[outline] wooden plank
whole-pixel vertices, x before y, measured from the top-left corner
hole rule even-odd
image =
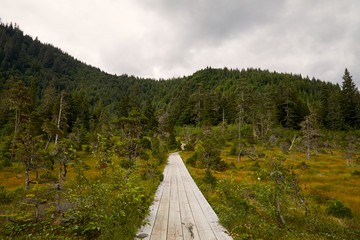
[[[141,227],[138,231],[136,235],[137,236],[142,236],[142,238],[140,239],[146,240],[150,239],[151,234],[154,226],[155,221],[158,211],[163,191],[165,185],[165,181],[162,181],[159,185],[155,194],[154,198],[153,203],[150,207],[150,214],[144,220],[148,223],[147,224]],[[163,176],[164,174],[164,180],[168,175],[169,165],[167,164],[164,169]],[[136,236],[135,240],[139,239]]]
[[[207,221],[207,219],[200,205],[195,196],[193,187],[190,183],[191,178],[187,175],[187,169],[181,166],[183,165],[181,158],[180,159],[180,155],[177,159],[180,165],[179,166],[180,174],[189,203],[190,207],[195,223],[195,225],[197,228],[200,239],[208,240],[217,239],[212,231],[211,227]]]
[[[225,233],[226,230],[218,223],[218,219],[215,213],[199,189],[186,168],[181,158],[178,153],[173,153],[169,155],[168,163],[164,171],[164,181],[159,185],[153,205],[150,207],[151,213],[147,218],[151,224],[140,228],[137,235],[141,233],[149,234],[142,239],[161,240],[169,239],[181,240],[183,239],[188,240],[210,240],[214,239],[223,240],[233,239]]]
[[[183,239],[183,235],[181,223],[181,215],[178,194],[177,169],[177,165],[176,162],[172,156],[170,159],[169,157],[169,163],[172,169],[171,168],[171,173],[172,173],[170,177],[171,179],[170,190],[170,200],[169,217],[167,235],[167,239],[170,240],[181,240]]]
[[[199,189],[186,168],[182,160],[179,155],[181,163],[182,164],[178,167],[184,172],[184,177],[187,178],[187,179],[189,186],[193,191],[193,193],[195,197],[199,203],[199,205],[204,213],[204,215],[213,232],[216,237],[216,239],[223,240],[228,240],[232,239],[229,235],[225,233],[226,229],[218,223],[218,218],[216,214]]]
[[[177,174],[176,174],[178,185],[178,194],[180,207],[181,215],[181,221],[183,232],[183,236],[185,240],[200,240],[200,239],[197,227],[195,224],[194,218],[191,210],[189,201],[188,200],[184,186],[180,173],[179,161],[177,161]]]
[[[164,177],[164,188],[159,207],[158,211],[154,224],[153,230],[150,237],[150,240],[166,240],[167,234],[168,220],[169,214],[170,192],[171,177],[167,177],[166,180]],[[168,174],[168,176],[171,176],[172,169],[170,164],[168,163],[169,167]]]

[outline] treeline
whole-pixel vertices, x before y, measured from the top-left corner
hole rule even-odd
[[[110,111],[111,116],[118,116],[124,114],[124,107],[130,99],[130,95],[136,91],[138,104],[143,111],[146,105],[149,100],[156,110],[163,109],[169,113],[172,122],[177,125],[192,124],[197,125],[205,123],[216,125],[224,120],[229,124],[239,121],[238,111],[244,111],[243,121],[250,123],[257,123],[270,118],[272,123],[292,128],[299,128],[299,124],[311,110],[316,111],[323,127],[331,129],[338,129],[359,128],[358,111],[359,94],[347,71],[346,76],[350,82],[343,86],[343,92],[340,86],[298,75],[270,72],[266,70],[254,69],[241,70],[217,69],[208,68],[197,72],[190,76],[176,79],[155,81],[148,79],[142,79],[127,75],[117,76],[110,75],[76,60],[59,49],[47,44],[42,44],[38,39],[34,40],[25,34],[15,25],[0,25],[0,59],[1,63],[0,80],[0,90],[10,89],[9,79],[13,77],[24,82],[28,87],[34,82],[35,101],[39,101],[44,97],[46,88],[52,83],[58,93],[64,90],[70,93],[80,91],[85,92],[89,106],[89,111],[94,111],[99,102]],[[244,105],[243,109],[239,110],[239,105]]]
[[[207,68],[199,71],[188,77],[158,81],[125,75],[119,76],[110,75],[78,61],[60,50],[48,44],[42,44],[39,40],[23,34],[18,26],[0,24],[0,92],[2,99],[0,106],[0,128],[1,136],[9,135],[14,128],[16,111],[11,110],[7,102],[8,92],[16,81],[21,81],[29,89],[33,108],[42,118],[51,119],[57,110],[61,93],[66,94],[67,104],[65,125],[66,133],[71,134],[75,125],[82,130],[82,141],[88,142],[85,132],[95,128],[100,116],[106,116],[109,120],[128,116],[132,108],[136,107],[142,115],[149,115],[149,111],[155,112],[162,109],[169,117],[171,125],[212,125],[245,123],[255,125],[259,135],[265,136],[274,125],[294,129],[300,129],[300,123],[311,113],[316,115],[317,122],[323,129],[338,130],[358,129],[360,125],[360,96],[349,72],[345,70],[342,86],[336,85],[300,75],[280,73],[257,69],[217,69]]]

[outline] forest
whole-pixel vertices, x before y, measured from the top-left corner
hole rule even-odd
[[[344,70],[340,85],[298,74],[273,72],[256,68],[240,69],[216,69],[208,67],[185,77],[157,80],[125,75],[111,75],[78,60],[52,45],[43,43],[23,33],[16,24],[0,24],[0,238],[9,239],[134,239],[137,229],[143,224],[157,187],[163,177],[162,172],[169,152],[181,150],[182,143],[185,149],[180,153],[193,177],[231,235],[235,239],[360,239],[360,94],[348,69]]]

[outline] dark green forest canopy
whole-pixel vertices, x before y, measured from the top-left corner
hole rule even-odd
[[[89,119],[93,118],[96,110],[100,105],[106,109],[111,119],[128,114],[135,106],[144,114],[147,103],[151,102],[154,112],[163,108],[169,115],[171,122],[176,125],[192,124],[197,125],[208,124],[217,125],[223,121],[230,124],[239,121],[239,109],[245,110],[241,120],[247,123],[254,124],[269,118],[272,123],[291,128],[298,129],[299,125],[310,112],[317,114],[319,123],[325,128],[337,129],[360,128],[360,100],[359,93],[352,81],[350,73],[344,77],[345,84],[342,91],[340,86],[296,74],[272,72],[255,68],[243,69],[221,69],[207,68],[196,72],[190,76],[165,80],[145,79],[133,76],[123,75],[119,76],[108,74],[95,67],[90,66],[75,59],[52,45],[43,43],[24,34],[18,26],[1,24],[0,29],[0,93],[4,99],[13,82],[22,81],[34,94],[35,110],[39,112],[44,100],[46,89],[53,83],[57,97],[64,89],[69,95],[72,102],[82,104],[69,110],[71,115],[75,116],[81,112]],[[7,109],[6,99],[1,101],[0,126],[5,126],[15,114]],[[77,117],[70,117],[67,125],[74,126]]]

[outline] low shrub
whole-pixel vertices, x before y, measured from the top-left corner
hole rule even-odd
[[[196,164],[198,156],[197,152],[194,152],[193,155],[186,160],[186,164],[190,165],[194,167],[196,166]]]
[[[204,183],[211,184],[213,186],[215,186],[217,181],[216,177],[212,175],[211,171],[207,170],[206,169],[205,176],[201,179],[203,179]]]
[[[91,148],[88,144],[85,148],[85,152],[89,154],[92,152]]]
[[[249,166],[248,169],[250,171],[257,171],[261,168],[260,164],[256,161],[254,164]]]
[[[223,172],[227,170],[228,168],[229,170],[229,164],[222,160],[218,162],[217,162],[215,166],[214,164],[214,169],[217,171]]]
[[[237,156],[239,152],[238,148],[237,148],[236,144],[233,144],[233,145],[229,153],[230,156]]]
[[[125,169],[127,169],[131,168],[134,164],[133,160],[129,159],[124,159],[120,161],[120,166]]]
[[[148,163],[146,169],[141,175],[141,177],[144,181],[145,180],[152,178],[159,177],[161,179],[160,175],[162,175],[162,173],[157,169],[158,165],[154,163]]]
[[[0,186],[0,204],[6,204],[11,203],[13,199],[13,195],[10,193],[12,192],[6,191],[4,186]]]
[[[234,162],[231,162],[229,165],[229,169],[236,169],[236,166]]]
[[[300,169],[305,170],[309,169],[309,165],[305,162],[303,161],[297,165],[296,168]]]
[[[343,203],[337,200],[335,201],[329,201],[327,204],[326,213],[333,216],[340,218],[352,218],[353,216],[350,208],[347,207],[343,205]]]
[[[40,184],[43,183],[56,182],[58,181],[58,177],[54,175],[49,172],[47,172],[41,175],[40,176],[39,182]]]
[[[184,150],[187,151],[194,151],[194,144],[191,142],[187,143],[189,144],[184,145]]]

